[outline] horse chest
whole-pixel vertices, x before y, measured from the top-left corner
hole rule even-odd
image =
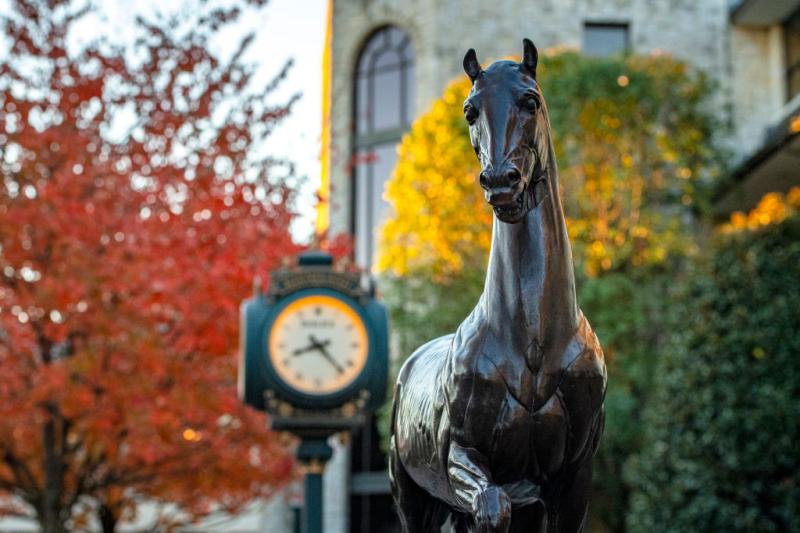
[[[560,395],[556,393],[551,396],[546,403],[534,412],[529,411],[512,395],[508,394],[497,419],[494,431],[491,458],[492,468],[498,483],[507,483],[519,480],[521,476],[533,480],[539,480],[555,475],[561,468],[564,463],[568,432],[568,419],[564,405]]]

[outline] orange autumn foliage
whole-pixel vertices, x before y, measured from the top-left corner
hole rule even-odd
[[[738,211],[733,213],[728,222],[720,226],[720,231],[724,233],[731,233],[744,230],[756,230],[762,227],[781,222],[800,209],[800,187],[793,187],[785,194],[774,192],[765,194],[760,200],[756,207],[747,213]]]
[[[241,5],[203,11],[202,4],[188,30],[167,19],[138,22],[139,40],[133,54],[102,41],[68,54],[70,32],[83,11],[71,2],[32,3],[16,0],[12,16],[2,19],[3,34],[11,44],[10,54],[0,60],[0,500],[15,495],[1,511],[33,515],[45,531],[67,531],[85,522],[85,497],[96,503],[104,531],[113,531],[116,521],[131,516],[140,497],[179,504],[187,521],[217,508],[235,510],[255,497],[266,496],[293,476],[289,451],[267,430],[263,415],[243,407],[234,393],[239,303],[249,293],[254,275],[263,275],[296,250],[287,229],[293,213],[286,207],[290,192],[274,175],[274,161],[257,153],[293,102],[269,105],[269,94],[284,73],[266,88],[253,88],[250,69],[240,58],[250,41],[247,37],[230,60],[221,61],[208,48],[208,37],[238,16]]]

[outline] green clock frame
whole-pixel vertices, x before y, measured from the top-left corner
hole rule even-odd
[[[376,410],[385,401],[388,372],[388,320],[385,307],[371,295],[365,295],[357,299],[331,287],[305,287],[272,301],[267,295],[258,294],[242,303],[241,310],[241,360],[239,380],[240,394],[245,403],[261,410],[266,410],[265,393],[270,392],[293,406],[303,409],[321,410],[335,408],[367,392],[365,409]],[[281,379],[271,364],[268,341],[271,328],[281,311],[293,302],[313,295],[323,295],[338,299],[355,310],[364,323],[368,339],[367,361],[362,371],[354,381],[342,390],[327,394],[310,394],[293,388]]]

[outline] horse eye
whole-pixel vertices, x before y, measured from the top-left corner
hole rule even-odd
[[[535,97],[531,96],[528,96],[523,99],[522,105],[528,110],[532,112],[537,109],[538,103]]]
[[[464,114],[467,121],[471,126],[477,120],[478,116],[478,111],[474,106],[470,105],[466,105],[464,108]]]

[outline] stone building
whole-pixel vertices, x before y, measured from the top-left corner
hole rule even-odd
[[[426,110],[452,79],[462,75],[461,59],[468,48],[475,47],[482,63],[520,52],[522,37],[530,37],[541,51],[554,47],[569,47],[587,54],[606,55],[628,51],[640,54],[670,54],[707,73],[720,84],[717,106],[721,117],[731,126],[727,141],[735,157],[733,173],[717,191],[715,208],[719,216],[753,206],[766,191],[786,190],[800,180],[800,0],[446,0],[331,0],[328,43],[326,52],[323,151],[323,183],[320,228],[355,236],[355,261],[366,268],[372,264],[376,246],[375,232],[389,210],[382,193],[396,158],[396,144],[415,118]],[[351,445],[340,452],[349,454],[349,472],[329,468],[328,482],[350,492],[350,512],[334,531],[373,532],[388,530],[390,507],[384,462],[378,450],[375,427],[369,427],[355,435]],[[541,81],[547,93],[547,79]]]
[[[730,7],[728,21],[730,30],[731,62],[727,84],[731,87],[729,100],[734,130],[732,145],[737,156],[732,174],[718,190],[714,200],[717,215],[722,216],[734,210],[752,207],[766,193],[772,191],[785,191],[800,184],[800,0],[743,0]]]

